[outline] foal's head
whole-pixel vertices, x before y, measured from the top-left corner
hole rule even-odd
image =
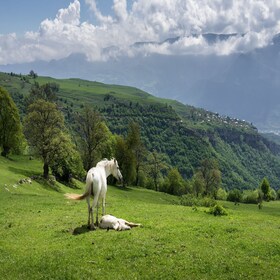
[[[113,164],[111,166],[111,172],[112,174],[117,180],[122,181],[123,179],[123,177],[120,171],[118,163],[116,159],[111,160],[113,161]]]

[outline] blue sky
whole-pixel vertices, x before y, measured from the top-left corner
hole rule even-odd
[[[0,34],[5,34],[14,32],[18,34],[22,34],[27,31],[37,31],[40,24],[44,19],[49,18],[55,18],[56,15],[59,9],[63,8],[67,8],[69,6],[70,0],[0,0]],[[96,24],[96,20],[94,16],[89,10],[88,6],[84,0],[80,1],[81,7],[81,21],[90,21]],[[113,2],[112,0],[99,0],[96,2],[99,9],[105,14],[112,14],[112,9],[111,9]]]
[[[232,53],[242,53],[266,46],[271,43],[273,36],[280,32],[280,1],[268,0],[249,1],[245,0],[23,0],[0,0],[0,65],[29,62],[40,60],[62,59],[73,53],[81,53],[85,55],[88,61],[103,61],[125,56],[148,55],[152,53],[163,55],[206,55],[210,54],[221,55],[228,55]],[[219,33],[228,34],[235,33],[238,35],[218,42],[210,45],[202,34],[206,33]],[[180,38],[176,42],[166,41],[167,38]],[[146,42],[145,44],[135,46],[135,42]],[[156,44],[151,44],[147,42],[159,42]]]
[[[59,9],[63,8],[67,8],[71,2],[71,0],[0,0],[0,34],[5,34],[14,32],[18,34],[23,34],[27,31],[36,31],[43,20],[47,18],[55,18],[56,15]],[[90,11],[89,6],[84,0],[80,0],[81,10],[81,21],[88,21],[94,24],[97,24],[96,18],[94,14]],[[103,14],[108,15],[112,15],[113,0],[97,0],[96,4],[98,8]],[[127,8],[130,9],[133,2],[133,0],[127,0]]]

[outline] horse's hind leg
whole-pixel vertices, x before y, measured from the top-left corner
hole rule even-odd
[[[96,194],[95,194],[93,202],[92,209],[93,210],[92,213],[92,224],[94,228],[93,218],[93,213],[95,208],[96,210],[96,223],[97,227],[99,223],[98,220],[98,207],[99,193],[98,193]]]
[[[105,214],[105,197],[103,197],[102,202],[102,216],[106,215]]]
[[[88,209],[88,228],[94,230],[96,229],[94,225],[93,211],[93,207],[90,206],[90,197],[87,197]]]

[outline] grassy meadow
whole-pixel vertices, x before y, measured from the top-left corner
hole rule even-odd
[[[179,205],[179,198],[166,194],[138,188],[124,188],[109,186],[107,197],[107,213],[135,222],[142,223],[142,227],[123,232],[100,230],[88,231],[86,227],[87,217],[86,201],[67,201],[62,194],[66,192],[82,193],[84,184],[79,183],[80,189],[72,189],[58,183],[53,187],[42,182],[25,183],[17,186],[18,180],[41,173],[42,165],[39,161],[22,156],[9,159],[0,157],[0,279],[167,279],[279,279],[280,271],[280,201],[265,203],[263,209],[259,210],[256,205],[237,205],[227,202],[221,202],[227,209],[229,216],[216,217],[205,212],[205,208],[194,209]]]

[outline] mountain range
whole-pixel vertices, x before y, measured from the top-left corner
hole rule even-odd
[[[238,53],[227,55],[208,54],[204,55],[177,55],[145,54],[141,53],[132,57],[124,56],[118,57],[113,60],[89,62],[85,55],[77,53],[60,60],[40,61],[29,63],[0,66],[0,71],[22,73],[27,74],[32,69],[40,75],[62,78],[74,77],[113,84],[119,84],[137,87],[159,97],[170,98],[181,102],[225,115],[242,119],[254,124],[260,131],[280,134],[280,82],[279,78],[280,72],[280,35],[278,34],[268,46],[245,53]],[[209,33],[202,35],[209,45],[214,44],[218,41],[226,40],[238,34],[215,34]],[[176,44],[180,37],[166,39],[161,42],[136,42],[130,48],[139,48],[144,45]],[[114,46],[102,50],[106,52],[112,52],[117,51]],[[196,33],[189,36],[197,37]]]

